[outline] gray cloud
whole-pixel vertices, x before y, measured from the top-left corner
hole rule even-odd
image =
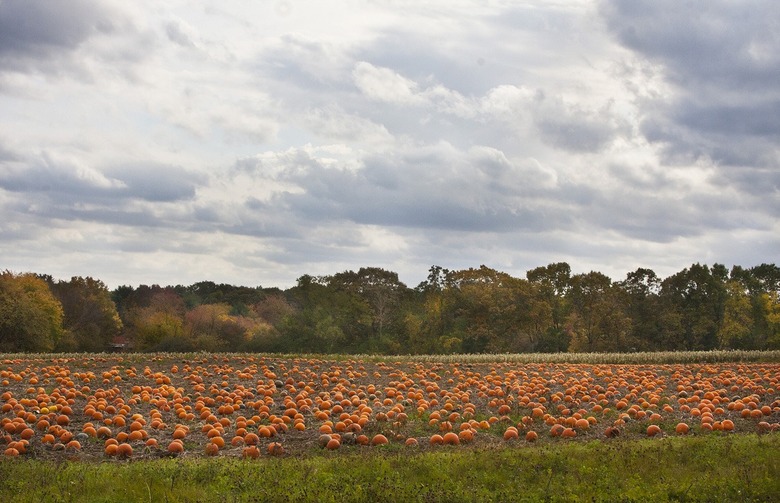
[[[714,103],[704,105],[694,106],[681,110],[674,118],[677,123],[686,127],[708,134],[723,134],[733,136],[749,136],[775,141],[780,139],[780,96],[777,101],[770,101],[759,104],[747,104],[726,106]]]
[[[601,110],[584,110],[578,107],[568,106],[558,100],[551,103],[547,100],[542,99],[535,114],[535,123],[544,140],[553,146],[575,152],[597,152],[607,145],[619,134],[628,130],[628,126],[620,124],[613,118],[608,106]]]
[[[19,166],[11,167],[0,174],[0,187],[12,192],[48,193],[69,196],[97,196],[111,190],[109,181],[93,171],[82,170],[76,165],[66,163],[60,164],[45,153],[41,159],[27,166]]]
[[[73,162],[44,153],[37,161],[27,160],[7,165],[7,169],[0,171],[0,189],[7,191],[6,202],[0,208],[12,222],[46,222],[49,227],[56,221],[84,222],[142,228],[165,227],[194,227],[198,221],[188,210],[174,207],[194,199],[197,187],[205,183],[207,179],[202,175],[191,173],[179,167],[152,163],[116,165],[102,172]],[[17,227],[0,229],[7,238],[21,239],[22,235]]]
[[[641,131],[649,140],[664,145],[665,161],[671,163],[710,159],[723,168],[720,173],[723,183],[737,183],[729,166],[754,165],[780,167],[776,146],[780,133],[780,52],[780,38],[777,27],[780,22],[780,11],[773,1],[753,2],[749,5],[722,1],[695,3],[667,1],[620,1],[602,3],[602,12],[609,28],[623,45],[662,67],[664,77],[671,86],[672,95],[654,98],[646,104]]]
[[[486,145],[519,154],[518,138],[536,137],[553,147],[579,153],[598,151],[629,130],[625,121],[617,118],[610,102],[594,105],[562,97],[560,90],[544,86],[541,78],[519,64],[507,64],[514,59],[542,58],[536,50],[499,40],[511,40],[518,30],[488,15],[461,22],[464,28],[455,39],[443,39],[435,34],[395,28],[381,29],[374,40],[356,47],[343,47],[296,35],[284,35],[260,51],[251,68],[260,82],[282,100],[286,109],[295,112],[285,118],[324,139],[349,140],[387,139],[388,135],[400,136],[407,135],[432,144],[442,140],[459,145]],[[570,38],[560,43],[559,37],[573,21],[568,20],[555,29],[546,29],[541,25],[534,28],[550,45],[549,49],[560,57],[565,51],[555,52],[554,46],[574,43]],[[503,88],[520,90],[513,96],[499,96]],[[357,136],[351,123],[364,131],[373,130],[370,135]],[[530,120],[532,130],[517,130]],[[527,82],[533,87],[506,84]],[[573,60],[580,66],[584,61],[574,56]]]
[[[609,27],[624,45],[638,52],[663,63],[667,68],[669,78],[675,83],[690,90],[704,90],[713,88],[741,92],[752,91],[760,97],[780,80],[780,56],[777,51],[780,40],[776,27],[780,17],[776,3],[771,0],[759,0],[748,5],[720,0],[703,3],[676,2],[672,0],[646,1],[617,0],[603,3],[602,8]]]
[[[780,219],[780,170],[769,167],[765,168],[759,167],[735,167],[728,172],[728,182],[737,190],[746,195],[740,200],[741,204],[755,212],[755,218],[763,214],[770,216],[776,219]]]
[[[189,29],[180,22],[178,21],[170,21],[165,26],[165,31],[169,40],[181,46],[189,48],[195,48],[196,46]]]
[[[634,190],[651,194],[657,194],[661,191],[671,191],[680,183],[672,180],[667,171],[648,164],[636,166],[629,164],[615,163],[608,166],[608,171],[611,178],[618,181]]]
[[[552,230],[572,232],[581,231],[616,233],[629,238],[658,243],[670,243],[679,238],[700,235],[712,229],[766,229],[766,223],[746,220],[751,211],[740,207],[738,202],[724,203],[714,185],[701,187],[673,178],[662,169],[648,166],[614,165],[609,168],[610,183],[605,185],[600,178],[585,182],[558,177],[551,171],[529,161],[510,160],[499,150],[481,146],[461,151],[448,144],[405,150],[390,156],[364,156],[357,165],[329,161],[302,150],[291,151],[271,165],[240,160],[241,172],[272,173],[273,180],[285,182],[296,189],[276,191],[268,200],[249,200],[240,226],[231,227],[229,231],[263,236],[280,235],[279,229],[298,228],[302,237],[312,227],[334,228],[351,224],[385,227],[404,232],[414,230],[424,231],[491,234],[522,233],[544,233]],[[268,214],[275,214],[284,224],[277,227],[268,223]]]
[[[0,4],[0,70],[9,68],[22,69],[28,66],[45,69],[37,60],[49,61],[74,50],[95,33],[110,33],[113,29],[112,12],[99,2],[83,0],[74,0],[66,2],[39,0],[3,0]]]
[[[204,182],[204,177],[175,166],[152,163],[116,165],[107,169],[103,172],[44,154],[40,159],[27,166],[17,166],[0,173],[0,187],[12,192],[40,193],[46,194],[53,200],[95,202],[106,203],[132,199],[154,202],[172,202],[193,199],[196,186]]]
[[[461,152],[447,144],[411,151],[392,157],[369,156],[362,161],[365,166],[354,171],[340,166],[329,167],[310,157],[303,167],[299,164],[282,173],[281,178],[302,188],[302,192],[276,194],[272,202],[308,221],[347,221],[362,224],[398,227],[445,229],[476,232],[507,231],[522,229],[540,229],[548,225],[559,225],[568,220],[562,211],[550,216],[545,210],[545,203],[538,197],[544,192],[550,193],[550,175],[530,166],[518,166],[506,159],[500,152],[485,148]]]
[[[11,161],[16,161],[20,159],[20,156],[10,148],[3,145],[4,141],[0,140],[0,163],[5,163]]]
[[[6,267],[97,276],[114,283],[200,281],[205,269],[218,281],[288,285],[303,273],[323,274],[373,264],[398,271],[411,286],[424,277],[429,264],[458,268],[486,264],[523,276],[524,269],[566,259],[576,271],[601,270],[620,277],[639,266],[660,267],[659,274],[674,272],[696,261],[737,261],[744,267],[771,260],[778,245],[780,166],[779,10],[771,3],[622,1],[450,4],[445,8],[424,4],[296,5],[284,16],[261,2],[205,8],[196,2],[87,0],[64,2],[0,0],[0,254]]]
[[[177,166],[166,165],[150,162],[152,163],[116,165],[106,171],[107,175],[121,183],[122,187],[116,190],[118,196],[122,197],[146,200],[152,202],[172,202],[189,200],[194,198],[197,187],[205,183],[206,178],[202,175],[189,171]]]

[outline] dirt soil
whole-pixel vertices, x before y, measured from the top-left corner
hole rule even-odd
[[[168,355],[116,354],[51,357],[13,356],[0,359],[0,447],[6,455],[51,460],[101,461],[171,457],[204,457],[212,436],[222,437],[225,444],[216,451],[217,456],[240,457],[254,454],[246,447],[256,439],[259,457],[329,455],[379,448],[370,444],[381,433],[393,449],[445,449],[454,447],[430,443],[450,432],[458,433],[458,448],[522,447],[553,442],[647,438],[650,425],[659,425],[658,439],[674,435],[679,422],[689,426],[688,436],[780,432],[780,363],[749,363],[677,365],[612,365],[488,363],[376,362],[354,360],[286,359],[254,355]],[[132,455],[111,455],[106,445],[129,443]],[[183,432],[182,453],[168,452],[178,429]],[[558,424],[572,431],[554,436]],[[539,434],[534,442],[525,439],[529,430]],[[282,445],[272,454],[267,447],[274,442]],[[335,438],[332,452],[322,446]],[[139,439],[126,438],[137,428]]]

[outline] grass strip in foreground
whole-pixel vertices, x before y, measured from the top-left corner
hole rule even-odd
[[[102,502],[141,501],[194,502],[219,501],[314,501],[318,502],[409,501],[431,502],[492,501],[773,501],[780,495],[780,436],[749,434],[639,440],[592,441],[529,447],[505,447],[490,449],[441,449],[417,451],[394,445],[377,453],[346,455],[342,454],[253,460],[229,459],[169,459],[153,461],[85,463],[13,459],[0,460],[0,501],[31,502],[86,501]]]

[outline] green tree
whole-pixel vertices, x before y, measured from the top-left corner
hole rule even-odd
[[[343,350],[346,340],[345,335],[332,313],[321,306],[310,306],[298,311],[295,315],[286,317],[281,323],[279,329],[282,335],[280,350],[289,351],[317,353],[335,353],[348,352]]]
[[[751,295],[763,293],[780,291],[780,267],[774,264],[762,263],[764,264],[746,269],[738,265],[733,267],[730,274],[730,278],[743,284]]]
[[[780,292],[774,291],[762,294],[761,298],[763,306],[763,310],[766,314],[766,319],[768,327],[765,349],[780,349]]]
[[[326,283],[328,287],[356,296],[355,302],[363,303],[367,307],[371,317],[371,335],[380,342],[384,339],[386,328],[399,320],[397,316],[401,299],[407,289],[406,285],[399,281],[397,273],[376,267],[362,267],[357,272],[347,271],[326,278]]]
[[[726,295],[724,267],[717,264],[711,269],[705,265],[696,264],[662,281],[660,296],[664,314],[662,319],[665,345],[666,349],[703,350],[715,349],[718,345],[718,333],[722,324]]]
[[[661,307],[659,296],[661,281],[653,270],[644,268],[640,268],[627,274],[626,279],[616,285],[623,291],[623,300],[626,314],[631,320],[630,336],[637,349],[646,350],[658,350],[662,348]]]
[[[462,349],[467,352],[477,353],[488,352],[515,352],[528,351],[534,346],[540,335],[539,328],[532,315],[536,307],[532,288],[528,281],[516,278],[483,265],[478,269],[471,269],[452,272],[448,278],[447,296],[451,298],[449,302],[455,312],[455,321],[452,335],[462,340]]]
[[[569,315],[570,307],[566,296],[571,287],[571,269],[569,264],[564,262],[550,264],[530,270],[526,274],[526,278],[537,287],[539,308],[542,318],[550,319],[534,349],[543,352],[558,352],[567,351],[570,343],[570,333],[565,330],[566,321]]]
[[[32,273],[16,274],[6,270],[0,274],[0,352],[43,352],[52,351],[64,334],[63,324],[63,310],[61,304],[51,292],[46,282]]]
[[[348,346],[360,339],[370,326],[371,318],[366,305],[356,302],[355,295],[326,286],[326,279],[303,274],[298,280],[296,285],[287,292],[293,312],[283,317],[277,327],[280,333],[278,350],[283,351],[301,351],[319,353],[345,352],[356,351]],[[348,328],[348,334],[342,327]]]
[[[435,265],[430,267],[428,277],[415,288],[413,304],[405,311],[404,316],[405,332],[407,336],[405,348],[407,353],[416,354],[430,354],[459,351],[461,339],[445,336],[451,324],[451,311],[446,303],[445,291],[448,287],[447,280],[451,273],[448,269]]]
[[[733,266],[731,273],[731,280],[739,283],[749,297],[751,308],[750,335],[746,338],[741,338],[738,343],[740,347],[760,349],[769,347],[771,338],[775,335],[769,319],[771,300],[780,290],[780,268],[773,264],[762,264],[745,270],[739,266]],[[728,321],[724,316],[724,323]]]
[[[119,334],[122,328],[122,323],[108,288],[102,281],[87,277],[74,277],[69,281],[50,281],[49,286],[51,290],[61,303],[64,313],[64,326],[66,334],[58,345],[57,350],[99,352],[108,350],[114,337]]]
[[[111,292],[111,297],[115,304],[116,308],[124,327],[126,334],[132,332],[132,318],[137,313],[138,309],[150,306],[154,296],[163,293],[169,293],[181,298],[173,287],[162,287],[156,285],[140,285],[136,288],[126,285],[119,286]],[[186,309],[182,304],[182,310]]]
[[[190,309],[202,304],[228,304],[231,308],[231,313],[238,315],[248,315],[249,307],[263,299],[267,295],[261,287],[236,286],[227,284],[218,284],[211,281],[202,281],[187,287],[179,286],[175,287],[176,292],[184,299],[186,306]]]
[[[753,308],[750,296],[741,283],[731,279],[725,284],[726,298],[724,305],[723,320],[719,327],[718,334],[719,347],[723,349],[755,349],[754,334],[754,323]]]
[[[610,278],[601,273],[593,271],[589,273],[576,275],[571,279],[571,287],[567,295],[572,308],[567,323],[571,336],[570,351],[625,351],[631,349],[632,343],[629,338],[630,320],[623,311],[618,288],[613,285]]]

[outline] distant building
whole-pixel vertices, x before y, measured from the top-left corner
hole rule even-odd
[[[111,352],[124,352],[128,351],[132,346],[131,341],[125,336],[121,335],[117,335],[112,339],[110,347]]]

